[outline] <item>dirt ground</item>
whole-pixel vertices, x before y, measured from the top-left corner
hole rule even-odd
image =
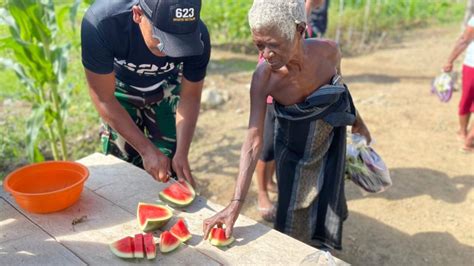
[[[474,265],[474,155],[460,152],[461,142],[456,138],[457,122],[457,106],[461,92],[455,92],[450,103],[442,103],[429,92],[431,80],[440,70],[460,30],[457,26],[416,31],[405,38],[403,42],[389,45],[371,54],[343,59],[342,70],[344,78],[351,91],[358,109],[366,121],[375,140],[374,146],[390,168],[393,185],[388,191],[380,194],[365,194],[351,182],[346,182],[346,191],[350,213],[344,225],[343,250],[334,255],[354,265]],[[216,110],[203,111],[199,119],[196,137],[191,149],[191,164],[200,186],[200,193],[218,203],[226,205],[231,198],[238,169],[240,148],[246,132],[249,104],[248,90],[251,72],[257,57],[218,51],[213,51],[213,60],[232,67],[220,69],[220,64],[211,64],[206,86],[227,91],[231,97],[227,103]],[[256,207],[256,183],[254,179],[242,214],[262,222]],[[459,59],[457,69],[459,73],[461,60]],[[242,66],[249,71],[238,71]]]

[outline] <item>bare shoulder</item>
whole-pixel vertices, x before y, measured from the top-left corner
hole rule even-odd
[[[312,52],[313,53],[326,58],[332,61],[337,61],[341,56],[339,45],[335,41],[327,39],[318,39],[312,38],[314,39],[307,39],[307,42]]]
[[[253,94],[268,93],[266,90],[268,84],[271,76],[271,70],[269,66],[269,65],[264,62],[258,64],[253,74],[251,84],[251,93]]]
[[[258,64],[255,71],[254,72],[253,76],[255,77],[262,78],[269,78],[271,74],[271,69],[269,65],[265,62],[262,62]]]

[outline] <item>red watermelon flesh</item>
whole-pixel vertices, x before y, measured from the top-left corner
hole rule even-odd
[[[174,183],[169,186],[165,189],[159,193],[159,197],[163,200],[175,206],[182,207],[189,206],[187,205],[191,204],[195,197],[195,192],[192,186],[184,180],[180,180],[178,183]]]
[[[143,237],[144,241],[144,245],[147,258],[148,259],[150,260],[155,258],[156,256],[156,246],[153,235],[151,233],[147,233],[146,235],[145,233]]]
[[[184,220],[185,219],[180,218],[176,223],[170,230],[170,233],[180,240],[181,242],[185,242],[191,238],[192,236],[188,229]]]
[[[160,228],[166,224],[170,220],[172,216],[172,211],[167,207],[163,205],[155,204],[148,204],[140,202],[137,209],[137,217],[139,224],[141,230],[146,232],[156,230]]]
[[[141,234],[136,234],[134,238],[134,257],[137,258],[144,258],[144,248],[143,235]]]
[[[125,237],[112,243],[109,246],[112,252],[117,256],[121,258],[133,258],[134,256],[134,238],[129,236]]]
[[[235,239],[231,236],[230,238],[226,238],[225,233],[225,229],[221,228],[212,228],[210,233],[210,237],[209,240],[212,245],[221,247],[230,245]]]
[[[163,253],[167,253],[172,251],[179,247],[179,246],[181,243],[179,239],[174,236],[168,231],[164,231],[160,236],[160,251]]]
[[[164,190],[166,194],[178,200],[185,200],[191,196],[192,196],[192,193],[185,187],[183,187],[179,184],[176,183],[169,186],[169,187]]]

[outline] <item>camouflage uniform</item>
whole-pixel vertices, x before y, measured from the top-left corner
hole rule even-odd
[[[180,80],[175,77],[171,77],[162,81],[160,87],[152,92],[144,93],[133,88],[117,79],[116,84],[115,96],[120,103],[143,133],[149,138],[160,151],[170,158],[174,155],[176,148],[176,128],[175,117],[177,106],[179,102],[180,84]],[[104,154],[111,154],[135,165],[143,168],[143,163],[141,157],[137,151],[121,136],[113,129],[109,125],[102,121],[102,124],[100,133],[102,150]]]

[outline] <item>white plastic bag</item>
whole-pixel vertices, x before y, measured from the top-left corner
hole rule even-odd
[[[351,141],[347,144],[346,155],[346,173],[349,179],[353,181],[357,185],[366,191],[372,193],[378,193],[383,191],[392,185],[392,183],[388,169],[380,156],[376,153],[374,149],[368,145],[366,139],[362,136],[358,134],[351,134]]]
[[[319,250],[307,256],[301,261],[299,265],[303,266],[304,265],[308,265],[329,266],[336,266],[337,264],[334,258],[329,251],[328,251]]]
[[[432,83],[431,91],[432,93],[437,95],[441,102],[448,102],[451,98],[454,87],[454,81],[453,77],[450,73],[442,72],[442,73],[435,77]]]

